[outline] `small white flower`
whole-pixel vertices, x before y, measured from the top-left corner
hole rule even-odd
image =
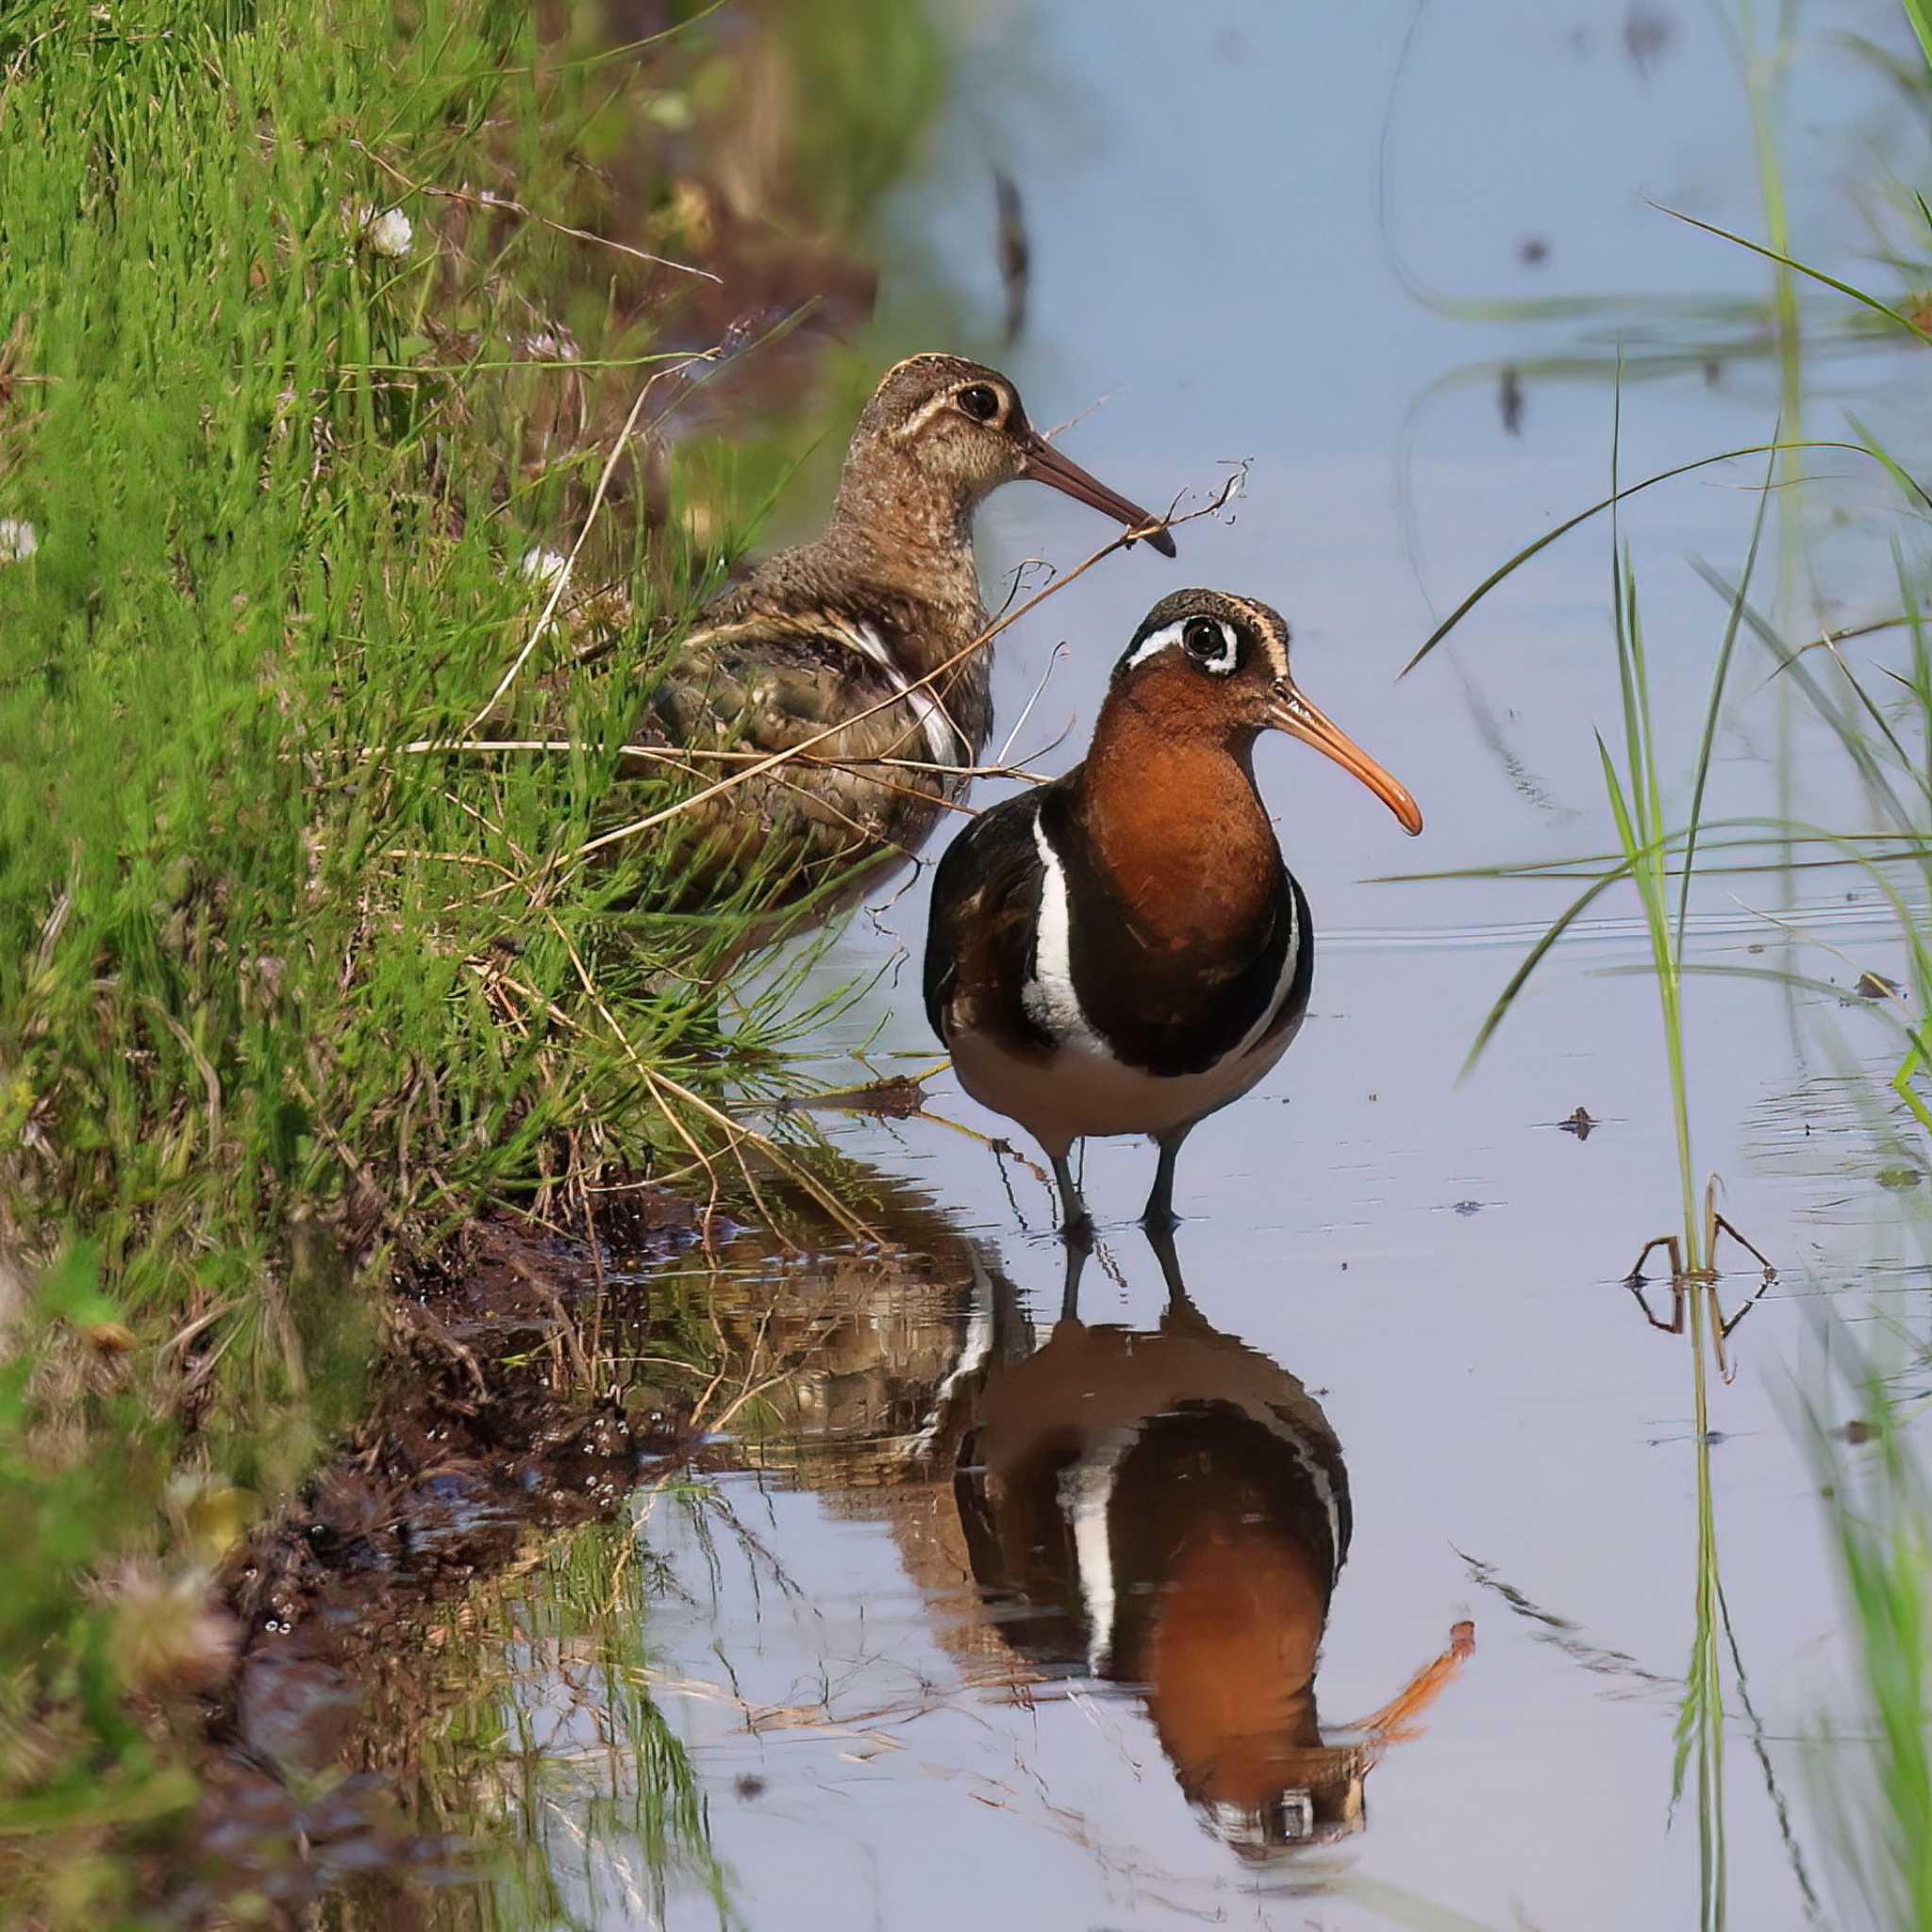
[[[0,518],[0,564],[22,561],[33,556],[39,548],[39,537],[32,524],[25,519]]]
[[[372,252],[386,258],[399,260],[408,258],[413,242],[413,227],[408,218],[398,208],[392,208],[379,214],[365,212],[363,219],[363,235]]]
[[[546,591],[568,580],[571,566],[567,557],[554,550],[539,546],[529,549],[521,560],[520,569],[523,575],[537,582]]]
[[[688,97],[680,93],[665,92],[649,97],[644,104],[644,114],[657,125],[670,132],[683,132],[691,125],[694,118],[692,105]]]

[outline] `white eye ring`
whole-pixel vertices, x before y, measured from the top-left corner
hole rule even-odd
[[[1221,620],[1197,615],[1166,626],[1146,638],[1127,658],[1122,670],[1130,671],[1151,657],[1170,647],[1179,648],[1192,664],[1213,675],[1227,676],[1237,669],[1240,656],[1239,639],[1232,627]],[[1217,656],[1203,658],[1186,650],[1185,636],[1187,627],[1197,621],[1212,624],[1222,640],[1222,648]]]

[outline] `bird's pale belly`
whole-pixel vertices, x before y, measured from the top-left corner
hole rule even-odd
[[[1198,1074],[1161,1077],[1075,1044],[1064,1044],[1043,1058],[1018,1056],[983,1034],[968,1032],[953,1041],[955,1068],[966,1091],[983,1105],[1022,1124],[1052,1156],[1063,1156],[1072,1141],[1087,1136],[1158,1135],[1230,1105],[1266,1076],[1285,1052],[1296,1029],[1291,1024],[1247,1052],[1233,1054]]]

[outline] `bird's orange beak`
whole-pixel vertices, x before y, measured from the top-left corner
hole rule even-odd
[[[1410,792],[1304,696],[1291,679],[1283,678],[1274,685],[1274,701],[1268,717],[1271,725],[1308,744],[1342,767],[1386,804],[1411,837],[1423,829],[1423,816]]]
[[[1108,516],[1132,530],[1157,525],[1161,520],[1106,486],[1036,433],[1030,435],[1021,471],[1022,477],[1045,483]],[[1174,558],[1177,550],[1171,533],[1164,528],[1151,530],[1143,540],[1163,556]]]

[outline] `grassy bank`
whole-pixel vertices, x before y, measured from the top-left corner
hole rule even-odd
[[[603,870],[569,858],[613,805],[616,758],[663,649],[727,561],[841,377],[795,313],[830,287],[862,309],[867,277],[846,249],[932,104],[938,57],[917,10],[870,0],[727,9],[566,9],[554,24],[500,0],[157,1],[109,11],[61,3],[0,11],[0,1914],[31,1899],[51,1923],[99,1924],[127,1901],[129,1867],[92,1855],[111,1824],[175,1818],[192,1794],[158,1693],[194,1688],[193,1646],[135,1642],[160,1598],[186,1603],[227,1521],[292,1484],[354,1405],[379,1316],[370,1283],[494,1200],[580,1228],[591,1175],[648,1175],[697,1188],[754,1158],[715,1108],[722,1081],[756,1074],[796,1022],[777,993],[746,1009],[717,990],[756,892],[692,904],[658,848],[633,841]],[[578,747],[571,756],[487,762],[402,751],[469,730],[516,667],[496,715],[537,705]],[[691,779],[675,773],[623,794],[625,810],[669,803]],[[139,1559],[142,1590],[101,1591],[111,1566]]]

